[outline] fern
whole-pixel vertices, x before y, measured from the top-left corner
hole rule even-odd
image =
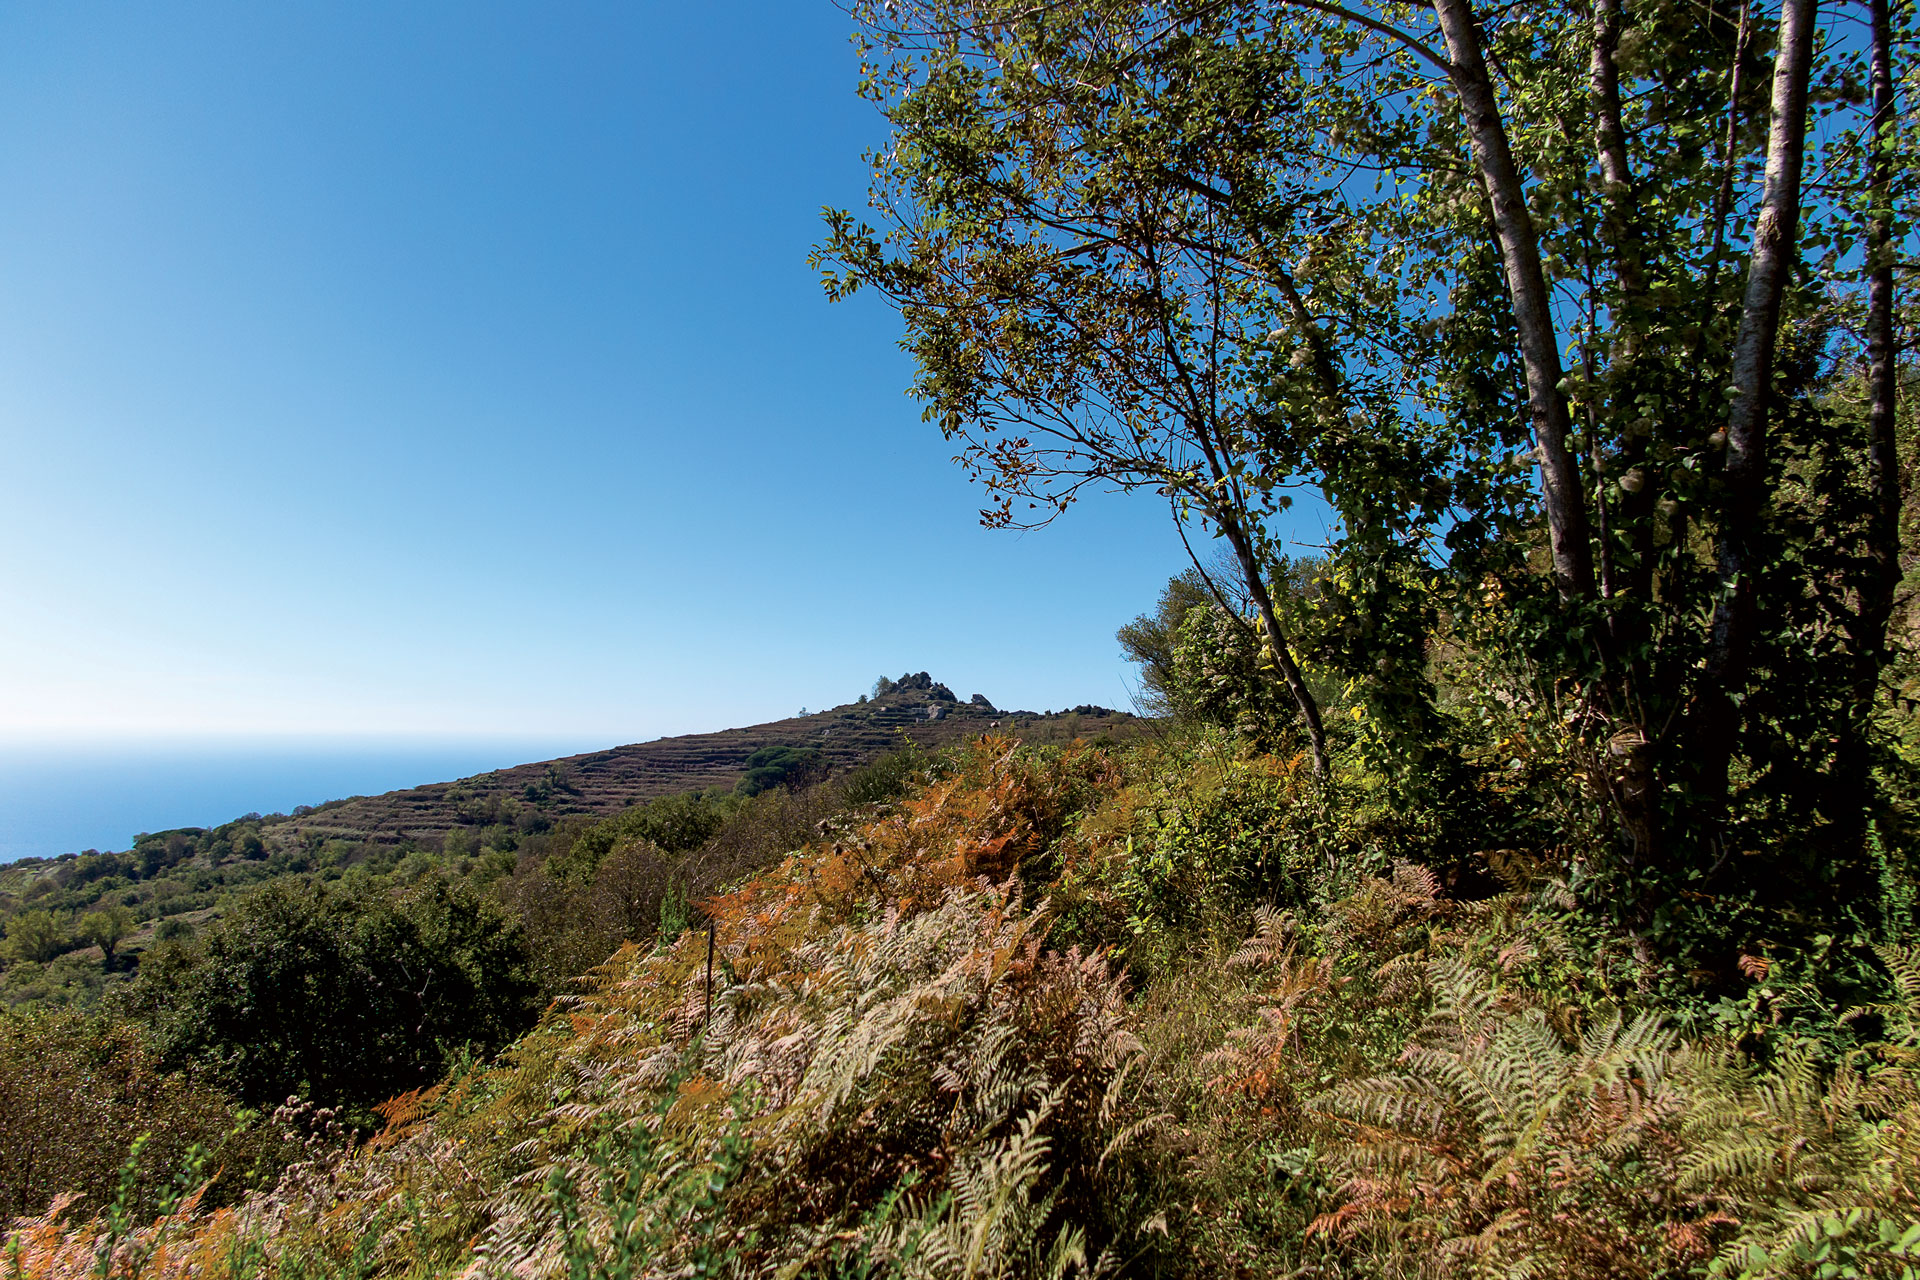
[[[1345,1129],[1334,1163],[1344,1172],[1344,1205],[1320,1218],[1315,1230],[1351,1240],[1370,1238],[1396,1256],[1422,1256],[1422,1268],[1436,1273],[1598,1275],[1653,1274],[1669,1263],[1662,1245],[1665,1216],[1648,1203],[1659,1185],[1637,1187],[1618,1170],[1638,1166],[1643,1178],[1666,1162],[1684,1100],[1670,1079],[1681,1056],[1675,1035],[1653,1014],[1603,1019],[1570,1043],[1537,1001],[1498,982],[1503,942],[1490,969],[1457,953],[1442,954],[1422,966],[1433,1009],[1400,1057],[1400,1070],[1340,1084],[1310,1105]],[[1403,899],[1423,884],[1394,887]]]

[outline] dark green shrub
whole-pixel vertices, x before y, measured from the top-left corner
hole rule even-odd
[[[239,1120],[233,1105],[220,1091],[192,1075],[167,1070],[139,1027],[127,1022],[69,1012],[0,1014],[0,1219],[43,1211],[58,1192],[82,1192],[95,1207],[112,1199],[134,1139],[149,1134],[133,1170],[132,1205],[141,1211],[149,1210],[196,1145],[220,1155]]]
[[[821,773],[822,759],[818,749],[792,746],[770,746],[757,749],[745,761],[745,773],[735,788],[742,796],[752,797],[774,788],[784,786],[791,791],[816,780]]]
[[[496,1051],[530,1026],[538,1009],[526,946],[518,921],[471,889],[436,875],[424,878],[398,897],[377,891],[354,892],[314,883],[273,882],[246,899],[208,931],[197,948],[169,946],[144,965],[127,1007],[153,1022],[168,1066],[195,1067],[221,1080],[249,1105],[262,1107],[296,1094],[322,1104],[364,1108],[401,1091],[431,1082],[451,1053]]]
[[[196,935],[196,930],[190,922],[180,919],[176,916],[165,919],[156,927],[155,936],[158,941],[188,941]]]
[[[841,792],[847,804],[854,807],[891,801],[901,796],[913,785],[924,777],[932,762],[932,756],[917,745],[910,742],[903,747],[850,772],[841,782]]]

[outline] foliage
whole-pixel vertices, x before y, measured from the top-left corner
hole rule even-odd
[[[1116,634],[1124,655],[1137,666],[1141,686],[1136,698],[1144,714],[1179,718],[1187,709],[1182,680],[1176,670],[1176,650],[1190,611],[1215,604],[1198,567],[1191,567],[1172,577],[1162,590],[1153,612],[1140,615],[1120,628]]]
[[[909,744],[849,773],[840,783],[840,791],[847,805],[854,808],[893,801],[909,791],[915,783],[926,780],[930,771],[938,768],[935,755]]]
[[[727,797],[698,792],[643,802],[601,822],[573,824],[562,828],[545,861],[551,873],[565,880],[580,880],[593,876],[603,858],[618,845],[630,841],[645,842],[671,854],[687,853],[701,846],[725,823],[734,806]]]
[[[1324,864],[1302,819],[1314,809],[1311,788],[1300,757],[1246,756],[1223,750],[1194,753],[1187,772],[1169,778],[1141,803],[1128,835],[1130,853],[1116,886],[1129,911],[1130,928],[1146,946],[1177,946],[1194,932],[1235,927],[1256,904],[1298,905],[1311,899]]]
[[[494,1063],[460,1060],[443,1081],[382,1103],[383,1131],[358,1149],[314,1145],[273,1189],[221,1208],[196,1203],[148,1226],[66,1204],[20,1225],[14,1244],[28,1274],[81,1274],[104,1250],[155,1278],[213,1266],[235,1273],[1034,1276],[1102,1273],[1197,1277],[1308,1273],[1368,1276],[1756,1274],[1901,1274],[1920,1224],[1920,959],[1891,946],[1875,956],[1881,995],[1811,1040],[1780,1019],[1752,1039],[1683,1038],[1644,974],[1597,954],[1550,860],[1512,848],[1497,859],[1513,889],[1464,896],[1396,853],[1423,853],[1422,823],[1330,809],[1300,758],[1254,754],[1213,733],[1126,749],[1031,750],[985,740],[891,803],[832,825],[706,902],[717,953],[709,988],[705,930],[622,951]],[[1388,861],[1368,875],[1325,853],[1375,841]],[[1359,755],[1344,754],[1338,797],[1371,795]]]
[[[130,978],[164,926],[208,917],[269,879],[319,872],[339,878],[342,867],[322,871],[302,857],[268,853],[261,832],[272,824],[256,814],[216,828],[180,830],[140,835],[127,853],[89,852],[55,859],[24,859],[0,868],[0,923],[7,932],[0,954],[8,962],[0,973],[0,1005],[8,1007],[90,1007]],[[391,870],[398,859],[388,859],[381,873]],[[97,958],[84,948],[99,947]]]
[[[1216,607],[1202,606],[1189,611],[1174,637],[1172,675],[1188,718],[1227,729],[1269,751],[1281,743],[1280,734],[1296,717],[1296,712],[1267,674],[1257,638],[1245,621]]]
[[[83,1196],[97,1210],[113,1200],[134,1139],[145,1138],[133,1166],[127,1213],[151,1216],[167,1186],[195,1149],[234,1164],[238,1176],[251,1159],[246,1144],[233,1136],[240,1119],[230,1099],[203,1079],[165,1069],[158,1054],[135,1025],[70,1012],[0,1014],[0,1217],[41,1213],[61,1193]]]
[[[1608,839],[1558,869],[1607,928],[1723,981],[1755,939],[1867,938],[1881,930],[1870,831],[1912,802],[1892,773],[1884,706],[1900,549],[1897,343],[1894,262],[1910,234],[1909,10],[1888,5],[1860,41],[1818,36],[1807,0],[1764,14],[1743,6],[1347,6],[1268,0],[1182,5],[874,0],[856,5],[865,94],[892,130],[872,159],[871,225],[835,210],[816,258],[833,298],[870,287],[900,309],[925,411],[987,488],[990,523],[1032,523],[1061,513],[1090,485],[1150,491],[1230,544],[1261,633],[1251,668],[1213,638],[1192,673],[1240,719],[1260,681],[1293,703],[1321,776],[1338,744],[1316,719],[1328,684],[1338,686],[1374,768],[1402,788],[1458,792],[1459,763],[1436,672],[1445,649],[1477,655],[1473,678],[1509,704],[1573,727],[1568,753],[1607,821]],[[1300,487],[1317,489],[1331,514],[1327,563],[1298,611],[1261,599],[1279,564],[1278,521]],[[1130,632],[1160,693],[1170,617]]]
[[[20,912],[7,922],[5,941],[8,957],[16,961],[43,962],[53,959],[73,945],[60,917],[49,909],[36,908]]]
[[[599,965],[627,942],[651,943],[657,932],[675,932],[686,923],[686,905],[707,896],[729,880],[779,860],[849,803],[838,779],[798,790],[775,787],[754,796],[698,794],[653,801],[592,825],[562,827],[544,855],[528,850],[492,890],[523,926],[540,990],[548,997],[574,988],[576,978]],[[670,917],[676,922],[673,931],[661,928]]]
[[[75,933],[79,938],[101,949],[105,965],[110,970],[113,966],[115,949],[132,932],[135,922],[134,913],[123,904],[115,903],[87,913],[76,920]]]
[[[193,946],[175,945],[160,962],[147,964],[128,995],[127,1007],[153,1023],[168,1064],[195,1067],[223,1083],[251,1107],[266,1107],[291,1094],[320,1103],[366,1108],[395,1092],[430,1082],[458,1052],[490,1052],[514,1039],[534,1018],[533,989],[524,942],[513,920],[470,888],[430,877],[400,894],[358,896],[318,884],[270,883],[229,913]]]
[[[1262,747],[1273,748],[1285,732],[1299,733],[1299,706],[1276,676],[1271,648],[1262,634],[1257,608],[1238,578],[1238,567],[1218,559],[1209,569],[1196,564],[1168,580],[1154,613],[1139,616],[1116,633],[1125,655],[1140,668],[1142,710],[1179,721],[1194,721],[1227,727]],[[1311,601],[1325,565],[1313,559],[1282,559],[1265,583],[1271,608],[1305,644],[1310,640]],[[1337,688],[1307,675],[1306,680],[1320,708],[1338,707],[1342,700]]]
[[[750,754],[745,762],[745,773],[736,787],[740,794],[751,797],[778,786],[785,786],[790,789],[814,779],[820,771],[820,754],[817,749],[788,746],[761,747]]]
[[[559,1167],[549,1173],[545,1189],[552,1202],[566,1275],[594,1280],[619,1280],[639,1274],[691,1230],[704,1238],[690,1250],[690,1275],[716,1275],[739,1256],[738,1248],[713,1248],[725,1195],[744,1163],[745,1145],[734,1126],[710,1152],[688,1149],[687,1136],[668,1123],[677,1100],[677,1088],[663,1089],[653,1115],[629,1122],[590,1147],[579,1182],[585,1182],[593,1198],[584,1202],[575,1178]]]

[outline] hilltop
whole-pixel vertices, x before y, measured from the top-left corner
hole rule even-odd
[[[1091,704],[1044,712],[999,709],[982,693],[963,700],[925,671],[905,674],[879,695],[758,725],[662,738],[504,768],[476,775],[366,796],[327,799],[280,814],[236,816],[236,822],[257,830],[261,846],[238,849],[243,858],[317,850],[333,842],[388,848],[439,847],[450,833],[508,824],[528,834],[566,818],[605,818],[644,801],[702,791],[730,791],[746,776],[753,753],[782,747],[817,753],[821,776],[845,772],[909,744],[934,751],[995,730],[1039,746],[1099,735],[1121,740],[1141,732],[1147,722],[1132,714]],[[7,911],[8,895],[57,866],[89,856],[125,856],[91,851],[48,858],[26,858],[0,867],[0,917]],[[225,828],[181,828],[138,835],[131,854],[160,843],[178,847]]]
[[[1084,736],[1124,737],[1139,731],[1143,722],[1130,714],[1087,704],[1059,712],[1003,711],[978,692],[963,700],[925,672],[905,674],[876,696],[759,725],[661,739],[511,767],[463,779],[328,803],[275,824],[267,847],[313,846],[335,840],[396,846],[409,843],[438,845],[451,830],[523,821],[526,814],[549,822],[570,817],[604,818],[642,801],[711,789],[732,790],[746,774],[754,752],[785,747],[816,752],[825,771],[846,771],[910,743],[932,751],[996,729],[1030,743],[1060,743]]]

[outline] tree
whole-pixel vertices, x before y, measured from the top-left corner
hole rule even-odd
[[[173,950],[160,963],[143,968],[127,1006],[155,1026],[168,1066],[210,1071],[251,1107],[269,1106],[295,1093],[314,1103],[366,1108],[395,1093],[427,1083],[464,1047],[485,1053],[500,1048],[532,1024],[535,993],[521,931],[498,905],[443,877],[431,876],[396,897],[373,891],[361,896],[316,883],[268,882],[205,932],[198,948]]]
[[[1905,16],[1874,9],[1865,50],[1821,45],[1812,0],[1785,0],[1775,16],[1744,5],[1472,8],[1468,0],[1356,9],[1315,0],[1025,6],[986,0],[861,5],[867,88],[896,131],[876,160],[876,229],[829,214],[829,293],[872,285],[901,307],[928,411],[996,495],[999,522],[1058,514],[1087,483],[1156,489],[1262,561],[1276,554],[1265,527],[1296,483],[1317,485],[1339,520],[1314,618],[1260,618],[1280,668],[1298,656],[1349,683],[1365,733],[1413,772],[1444,735],[1427,677],[1429,640],[1441,630],[1513,681],[1513,699],[1572,725],[1586,780],[1608,799],[1620,842],[1587,876],[1593,896],[1657,941],[1697,902],[1749,901],[1798,929],[1863,892],[1874,741],[1900,506],[1892,457],[1894,273],[1910,168],[1894,96]]]
[[[40,908],[21,912],[7,922],[4,944],[6,953],[13,960],[40,963],[52,960],[72,947],[72,942],[61,918],[49,909]]]
[[[1064,72],[1046,32],[1033,37],[963,4],[923,10],[925,43],[869,68],[868,92],[887,106],[898,141],[876,169],[874,203],[889,224],[883,236],[835,211],[816,262],[826,266],[830,297],[874,287],[901,308],[920,370],[914,391],[990,493],[985,524],[1028,528],[1059,516],[1092,484],[1153,491],[1224,538],[1255,611],[1270,663],[1295,700],[1320,774],[1327,771],[1327,747],[1318,709],[1268,592],[1265,567],[1276,555],[1268,520],[1289,505],[1299,469],[1260,448],[1253,379],[1276,310],[1290,288],[1268,242],[1248,241],[1223,252],[1220,218],[1196,180],[1165,163],[1191,122],[1155,108],[1150,85],[1133,93],[1114,49],[1075,48],[1076,69]],[[1264,121],[1270,148],[1301,145],[1312,129],[1286,115]],[[860,5],[870,24],[882,19],[880,5]]]
[[[136,921],[133,912],[123,904],[108,905],[82,915],[76,925],[76,934],[81,940],[101,948],[103,955],[103,967],[110,971],[114,965],[116,948],[133,930]]]
[[[1352,640],[1315,646],[1256,599],[1275,664],[1297,685],[1297,651],[1351,683],[1368,731],[1415,765],[1438,731],[1424,670],[1440,619],[1532,706],[1557,708],[1617,820],[1618,847],[1588,883],[1648,935],[1670,934],[1686,903],[1729,892],[1774,903],[1806,927],[1860,875],[1871,804],[1871,702],[1883,666],[1899,496],[1891,468],[1893,281],[1908,163],[1893,95],[1904,17],[1875,9],[1869,50],[1821,46],[1813,0],[1783,0],[1776,16],[1734,4],[1473,7],[1468,0],[1352,8],[1324,0],[1198,0],[1176,4],[928,0],[861,4],[867,92],[895,128],[875,160],[875,230],[835,211],[821,252],[831,296],[873,286],[901,308],[927,411],[988,485],[1000,524],[1051,518],[1090,483],[1155,490],[1221,532],[1263,592],[1270,522],[1298,483],[1317,485],[1338,518],[1321,612],[1365,622]],[[1850,417],[1844,373],[1871,363],[1873,412]],[[1851,335],[1864,305],[1869,351]]]
[[[1192,609],[1209,607],[1214,604],[1198,567],[1191,567],[1171,579],[1163,589],[1154,612],[1141,615],[1119,629],[1116,636],[1126,657],[1140,668],[1140,709],[1151,716],[1179,716],[1183,709],[1175,656],[1186,619]]]
[[[1292,722],[1296,711],[1287,695],[1254,687],[1271,682],[1261,665],[1262,645],[1257,620],[1248,620],[1254,609],[1239,581],[1237,565],[1230,556],[1218,556],[1211,565],[1193,564],[1167,582],[1152,613],[1142,614],[1116,631],[1125,656],[1139,667],[1141,681],[1140,706],[1148,714],[1229,724],[1261,724],[1257,736],[1265,739],[1273,728]],[[1321,560],[1304,558],[1283,560],[1269,567],[1268,588],[1277,610],[1297,635],[1306,629],[1299,625],[1327,567]],[[1222,679],[1230,667],[1241,685],[1232,697],[1239,710],[1223,715]],[[1316,689],[1315,698],[1324,705],[1328,695]],[[1195,609],[1207,615],[1204,621],[1194,622]]]
[[[1290,722],[1292,709],[1271,680],[1263,679],[1256,633],[1241,619],[1210,600],[1188,612],[1174,636],[1172,680],[1185,718],[1228,728],[1240,738],[1262,749],[1273,749],[1277,744],[1276,731]]]

